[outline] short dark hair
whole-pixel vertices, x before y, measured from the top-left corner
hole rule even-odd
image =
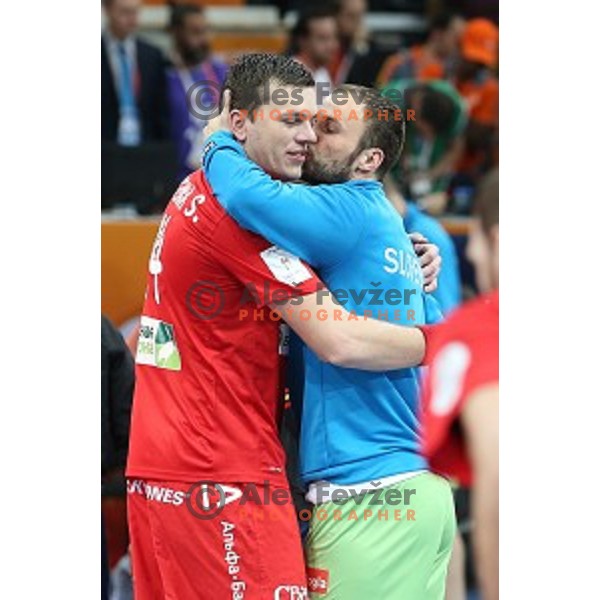
[[[170,29],[179,29],[184,25],[186,17],[193,14],[204,14],[204,10],[202,6],[197,4],[172,4],[171,9],[169,25]]]
[[[222,90],[229,89],[231,93],[231,108],[248,111],[249,117],[252,118],[252,112],[268,100],[260,95],[267,83],[283,86],[310,87],[315,85],[312,75],[302,64],[287,56],[265,53],[249,53],[241,56],[233,63],[224,82]],[[222,109],[222,93],[220,104]]]
[[[325,18],[336,18],[337,16],[338,10],[336,6],[330,3],[316,6],[304,10],[299,16],[296,24],[291,33],[292,39],[296,40],[308,36],[310,32],[310,25],[312,21]]]
[[[395,112],[401,110],[398,106],[376,89],[355,85],[346,84],[338,87],[347,91],[356,90],[354,98],[361,99],[360,104],[370,111],[371,116],[366,122],[366,127],[358,146],[357,152],[374,147],[380,148],[384,154],[384,160],[375,174],[380,181],[399,159],[405,140],[405,122],[401,112]],[[380,119],[380,112],[387,117]],[[396,120],[396,116],[401,117]]]
[[[473,214],[481,220],[484,230],[488,233],[494,226],[499,225],[499,169],[496,167],[487,173],[481,180],[477,187],[475,195]]]

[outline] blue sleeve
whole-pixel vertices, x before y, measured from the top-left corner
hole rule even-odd
[[[242,227],[260,235],[276,245],[300,257],[315,267],[329,266],[339,261],[354,247],[361,235],[365,224],[365,209],[363,197],[348,184],[310,186],[301,184],[282,183],[273,179],[262,169],[247,157],[243,148],[229,132],[217,132],[209,137],[205,144],[202,162],[206,177],[217,199],[223,207]]]
[[[425,322],[429,325],[435,324],[441,322],[444,318],[439,302],[436,299],[432,294],[426,293],[424,291]]]

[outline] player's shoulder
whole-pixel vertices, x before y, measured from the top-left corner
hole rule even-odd
[[[188,179],[196,188],[206,192],[213,195],[213,191],[208,182],[202,169],[197,169],[189,175],[186,179]]]
[[[228,215],[219,202],[205,176],[203,171],[199,169],[193,172],[183,179],[172,196],[166,210],[172,217],[180,218],[185,222],[190,222],[191,228],[185,229],[190,232],[194,231],[197,233],[202,232],[202,236],[205,237],[213,234],[221,221],[225,220]]]
[[[324,210],[331,211],[340,216],[344,215],[347,219],[351,219],[359,226],[364,220],[369,209],[378,198],[378,193],[381,188],[381,183],[373,180],[365,180],[357,179],[333,184],[321,184],[314,186],[306,186],[296,183],[283,184],[292,186],[297,185],[306,188],[311,201],[307,203],[307,208],[318,214]],[[311,218],[312,212],[307,212],[306,217]]]

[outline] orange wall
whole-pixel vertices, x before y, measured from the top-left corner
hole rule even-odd
[[[102,312],[108,316],[118,327],[129,319],[141,313],[146,282],[147,267],[151,249],[160,219],[151,220],[102,222],[101,274]]]

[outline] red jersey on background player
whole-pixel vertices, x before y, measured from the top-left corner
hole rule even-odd
[[[423,450],[434,470],[458,480],[462,486],[473,486],[472,507],[477,571],[485,600],[498,599],[498,417],[499,353],[499,250],[499,182],[497,169],[484,178],[477,193],[475,207],[475,221],[467,249],[467,256],[475,266],[478,286],[485,294],[460,308],[442,325],[433,329],[428,337],[427,364],[431,367],[423,385],[422,419],[423,431]]]
[[[454,312],[439,330],[431,336],[428,352],[430,371],[423,388],[424,411],[422,424],[424,433],[423,450],[428,457],[433,470],[455,479],[464,488],[472,485],[472,468],[463,432],[456,424],[472,395],[485,386],[497,386],[499,378],[499,295],[497,290],[467,303]]]

